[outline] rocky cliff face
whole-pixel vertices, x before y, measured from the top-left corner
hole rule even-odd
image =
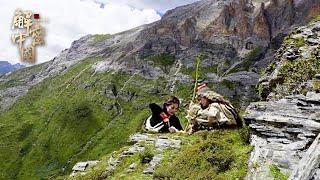
[[[296,27],[284,41],[283,45],[278,49],[273,60],[273,62],[266,70],[264,75],[259,79],[259,87],[260,95],[265,99],[278,99],[284,96],[289,95],[306,92],[312,90],[312,78],[318,73],[320,73],[320,65],[319,61],[320,57],[320,21],[316,21],[306,26]]]
[[[247,179],[266,179],[270,178],[270,166],[276,165],[286,174],[290,175],[299,165],[299,161],[307,158],[304,156],[310,156],[306,152],[316,137],[320,132],[320,94],[310,92],[306,96],[302,95],[291,96],[277,101],[259,102],[251,103],[247,109],[244,118],[252,130],[251,143],[254,147],[249,163],[250,168]],[[313,170],[304,176],[302,177],[305,179],[320,179],[319,174],[314,174],[317,172],[318,164],[314,164],[313,167],[307,167]],[[320,151],[318,146],[316,151]],[[300,171],[305,170],[302,167]],[[306,163],[305,159],[302,163]]]
[[[308,25],[295,28],[291,34],[285,38],[284,42],[281,47],[277,50],[274,61],[266,70],[265,74],[260,80],[259,89],[262,97],[269,101],[251,103],[246,110],[244,118],[252,131],[251,139],[251,143],[254,147],[249,162],[250,169],[246,179],[266,179],[270,177],[274,168],[277,167],[279,173],[281,170],[283,177],[291,179],[319,179],[319,142],[320,124],[319,79],[320,68],[319,47],[319,28],[320,22],[316,20]]]
[[[201,40],[213,44],[220,44],[225,43],[230,44],[239,51],[248,48],[263,46],[268,46],[271,41],[280,34],[286,34],[291,26],[302,23],[309,18],[316,16],[316,12],[319,7],[318,1],[295,1],[289,0],[265,1],[257,1],[245,0],[235,1],[227,0],[223,1],[211,0],[206,0],[172,10],[168,11],[159,22],[157,22],[148,27],[144,36],[146,41],[156,38],[163,37],[174,39],[177,44],[188,47],[193,46],[194,42]],[[300,15],[305,13],[305,16]]]
[[[92,56],[99,56],[104,59],[93,66],[97,72],[104,72],[112,70],[130,73],[137,73],[150,78],[162,76],[169,79],[168,86],[174,88],[175,82],[171,79],[177,79],[178,83],[190,83],[192,79],[188,74],[193,66],[195,55],[199,53],[204,54],[202,63],[204,74],[203,78],[210,82],[216,91],[226,94],[229,99],[233,100],[238,107],[245,108],[249,101],[256,98],[254,87],[259,77],[257,70],[269,63],[273,54],[273,50],[281,41],[282,37],[294,26],[304,22],[318,14],[319,2],[312,0],[296,0],[259,1],[243,0],[239,1],[229,0],[220,1],[216,0],[205,0],[177,8],[167,12],[160,21],[117,34],[103,36],[96,36],[88,35],[74,42],[70,48],[64,51],[51,61],[17,74],[3,77],[0,79],[1,84],[6,84],[0,93],[5,97],[1,101],[1,109],[9,107],[17,97],[25,94],[30,87],[48,77],[67,71],[70,66],[85,58]],[[18,86],[8,84],[10,80],[20,81]],[[156,62],[169,56],[169,63]]]

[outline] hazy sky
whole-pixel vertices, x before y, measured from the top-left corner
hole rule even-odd
[[[66,0],[10,0],[0,0],[0,60],[6,60],[12,63],[19,63],[20,59],[17,45],[11,42],[11,35],[15,33],[11,28],[15,10],[19,8],[24,11],[29,10],[35,13],[39,13],[41,20],[45,20],[41,24],[46,30],[45,45],[36,47],[37,57],[37,63],[44,62],[50,60],[59,54],[64,49],[69,48],[73,41],[87,34],[111,34],[126,30],[144,24],[153,22],[160,19],[163,14],[168,10],[178,6],[188,4],[198,0]]]

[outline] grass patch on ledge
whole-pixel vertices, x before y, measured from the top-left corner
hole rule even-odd
[[[296,39],[294,39],[289,36],[284,39],[284,44],[289,45],[294,45],[296,47],[301,47],[305,45],[305,41],[303,37],[300,37]]]
[[[95,43],[104,41],[111,38],[113,36],[109,34],[97,34],[93,35],[94,39],[93,40]]]
[[[312,58],[307,59],[299,58],[292,61],[285,60],[283,64],[279,71],[279,77],[282,81],[282,83],[278,83],[276,87],[273,90],[282,96],[289,95],[293,94],[297,92],[298,92],[305,95],[306,91],[303,86],[301,86],[302,83],[312,79],[315,75],[320,73],[320,61],[314,56],[310,57]]]
[[[290,175],[282,173],[280,169],[275,165],[273,164],[269,166],[270,171],[270,175],[276,180],[286,180],[290,177],[288,176]]]
[[[156,168],[154,178],[163,179],[242,179],[246,175],[247,169],[247,162],[252,148],[243,137],[241,130],[218,130],[214,131],[202,131],[190,136],[186,136],[187,143],[177,152],[173,152],[173,154],[168,153],[160,166]]]

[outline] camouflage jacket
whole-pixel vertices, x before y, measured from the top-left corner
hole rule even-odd
[[[237,114],[233,114],[236,112],[234,108],[230,103],[225,100],[224,100],[222,96],[212,91],[206,93],[205,96],[213,101],[207,108],[204,109],[203,110],[199,104],[191,103],[188,112],[186,119],[187,118],[190,124],[197,124],[205,126],[211,126],[230,125],[237,125],[236,118],[237,118]],[[218,103],[220,102],[226,102],[224,103]]]
[[[188,121],[192,124],[196,123],[207,126],[212,126],[219,125],[217,126],[224,125],[236,125],[236,121],[234,116],[226,106],[226,105],[218,103],[211,103],[207,108],[203,109],[197,104],[192,104],[189,109],[187,117]]]

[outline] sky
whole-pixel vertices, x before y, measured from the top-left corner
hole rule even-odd
[[[41,24],[45,31],[45,46],[36,46],[36,58],[37,64],[51,60],[63,50],[70,47],[72,42],[87,34],[112,34],[133,28],[141,25],[150,23],[159,20],[166,11],[182,5],[189,4],[198,0],[40,0],[0,0],[0,60],[5,60],[11,63],[22,63],[19,56],[18,45],[11,42],[11,36],[18,31],[12,29],[12,23],[16,8],[25,11],[30,11],[40,14]]]

